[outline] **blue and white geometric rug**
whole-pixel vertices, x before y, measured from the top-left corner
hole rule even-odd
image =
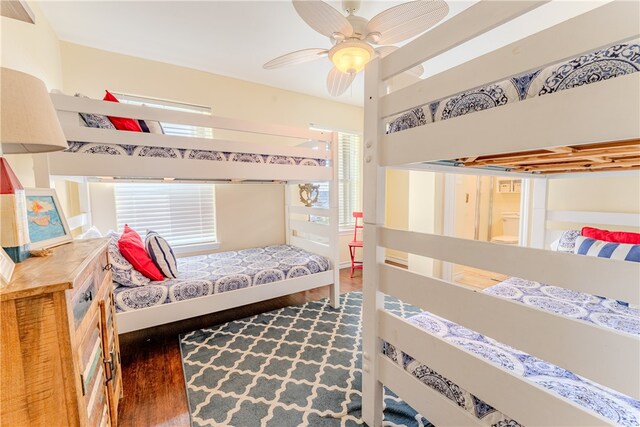
[[[274,427],[321,426],[363,426],[361,416],[361,315],[362,293],[352,292],[341,296],[342,305],[340,309],[332,309],[327,299],[289,307],[185,334],[179,337],[192,426]],[[427,421],[389,391],[385,390],[385,426],[431,426]],[[386,308],[403,318],[419,313],[419,309],[396,301],[386,301]]]

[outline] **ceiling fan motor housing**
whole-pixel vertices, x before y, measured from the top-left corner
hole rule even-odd
[[[342,3],[342,9],[347,13],[351,15],[351,14],[355,14],[359,9],[361,5],[361,0],[343,0]]]
[[[356,38],[361,40],[364,39],[367,34],[366,28],[369,21],[365,18],[353,15],[350,15],[345,18],[349,21],[353,29],[353,32],[350,38]]]

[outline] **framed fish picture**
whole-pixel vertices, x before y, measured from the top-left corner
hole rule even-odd
[[[30,250],[36,250],[48,248],[72,241],[70,230],[54,189],[25,189],[27,206],[27,215],[29,235],[31,242]]]

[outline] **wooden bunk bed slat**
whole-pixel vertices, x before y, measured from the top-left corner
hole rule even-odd
[[[462,158],[545,149],[549,147],[564,147],[568,145],[585,145],[613,141],[626,141],[640,138],[640,104],[637,97],[640,92],[640,72],[612,79],[514,103],[382,136],[380,162],[381,166],[390,166]]]
[[[436,101],[470,89],[506,79],[518,74],[541,68],[566,59],[636,37],[639,33],[637,18],[640,14],[640,3],[631,1],[614,1],[599,8],[558,24],[544,31],[535,34],[504,47],[392,93],[381,98],[381,118],[388,117],[426,104],[425,97],[429,97],[428,102]],[[388,63],[394,60],[394,56],[406,51],[402,48],[382,59],[383,76],[385,68],[392,68]],[[431,35],[438,27],[422,36],[430,42],[434,41],[436,35]],[[559,43],[567,34],[571,34],[572,43]],[[501,2],[488,2],[495,3],[494,7],[502,8]],[[475,5],[459,15],[467,12],[472,13]],[[491,7],[480,2],[477,6]]]
[[[379,227],[379,238],[378,242],[380,246],[435,259],[478,268],[577,291],[623,301],[640,306],[640,288],[636,285],[640,272],[640,264],[618,260],[561,253],[545,250],[479,241]]]
[[[381,79],[386,80],[423,62],[493,29],[546,3],[546,1],[481,1],[429,31],[406,45],[403,49],[399,49],[389,54],[381,64]],[[420,56],[416,57],[416,52],[420,52]]]
[[[631,335],[609,330],[597,325],[550,313],[534,307],[473,290],[442,280],[417,274],[403,269],[382,264],[377,266],[380,277],[380,290],[385,293],[457,324],[461,325],[596,382],[635,398],[640,399],[640,366],[636,363],[640,358],[640,339]],[[616,349],[618,356],[615,364],[599,363],[611,356],[611,349]]]
[[[604,144],[597,144],[600,146],[605,145],[605,148],[594,148],[560,147],[565,150],[559,153],[556,149],[552,149],[493,156],[483,156],[474,158],[460,159],[465,165],[470,167],[491,165],[504,166],[530,165],[572,161],[577,160],[590,160],[597,163],[607,163],[609,159],[631,157],[640,158],[640,141],[635,140],[630,142],[615,142]]]
[[[611,421],[584,409],[535,384],[456,346],[416,326],[389,312],[380,310],[377,321],[381,338],[420,361],[428,361],[428,366],[441,375],[457,384],[464,384],[465,389],[524,425],[549,426],[592,426],[613,425]],[[380,355],[379,360],[386,356]]]

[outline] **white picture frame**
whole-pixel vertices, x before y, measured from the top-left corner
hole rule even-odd
[[[71,232],[60,204],[55,189],[33,188],[26,188],[25,193],[27,201],[27,217],[28,221],[29,235],[31,241],[30,250],[36,250],[45,249],[73,241]]]
[[[15,267],[15,264],[3,248],[0,248],[0,285],[3,287],[7,285],[10,281]]]

